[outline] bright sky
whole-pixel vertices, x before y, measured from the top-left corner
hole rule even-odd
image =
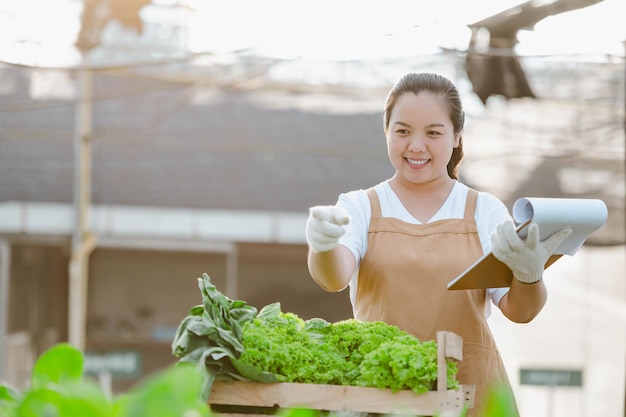
[[[253,48],[257,54],[286,58],[300,57],[305,60],[340,60],[411,56],[436,52],[439,47],[466,49],[469,38],[467,25],[522,2],[518,0],[377,0],[317,0],[313,1],[279,0],[180,0],[190,6],[175,13],[170,9],[149,6],[143,9],[142,15],[146,20],[185,25],[188,29],[187,44],[192,52],[224,52]],[[80,29],[81,0],[0,0],[0,60],[30,64],[71,65],[77,60],[76,52],[70,47]],[[624,56],[626,0],[605,0],[599,4],[546,19],[529,32],[520,32],[517,52],[524,55],[587,53],[605,53]],[[177,0],[153,0],[153,4],[171,5]]]
[[[198,0],[192,3],[196,10],[190,35],[190,48],[201,51],[208,46],[212,49],[235,49],[253,46],[268,54],[288,57],[299,56],[311,59],[345,59],[387,56],[402,56],[433,52],[438,46],[466,49],[470,34],[467,25],[521,3],[521,0],[482,0],[474,1],[452,0],[394,0],[365,2],[361,0],[320,0],[308,2],[288,0],[230,0],[217,3]],[[539,54],[550,52],[573,53],[605,52],[623,54],[624,49],[620,42],[626,39],[624,19],[626,8],[625,0],[605,0],[601,4],[547,19],[540,23],[532,33],[520,33],[520,53]]]
[[[432,40],[437,39],[442,43],[456,42],[466,31],[465,22],[454,17],[464,13],[457,7],[455,13],[449,13],[449,1],[417,1],[393,0],[370,2],[355,0],[322,0],[307,2],[284,0],[269,0],[259,1],[233,0],[216,6],[198,1],[198,8],[190,38],[192,49],[202,49],[207,44],[214,48],[233,49],[253,46],[271,55],[298,56],[314,59],[346,59],[385,55],[412,55],[423,52],[430,52],[437,47]],[[476,16],[484,16],[498,10],[493,1],[476,2],[483,5],[484,15],[473,9]],[[427,42],[414,41],[427,31],[433,31]],[[498,0],[501,5],[514,5],[516,0]],[[221,12],[214,13],[217,6]],[[233,16],[225,20],[223,16]],[[241,15],[240,10],[247,10]]]

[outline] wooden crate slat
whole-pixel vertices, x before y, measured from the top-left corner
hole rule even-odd
[[[450,332],[443,332],[445,336],[445,340],[444,349],[445,357],[450,358],[461,361],[463,360],[463,341],[462,337],[454,333]]]
[[[462,409],[465,403],[467,393],[463,390],[431,391],[419,395],[411,391],[400,391],[395,393],[390,390],[367,387],[344,386],[317,384],[289,383],[261,383],[241,381],[227,382],[214,382],[209,399],[209,404],[267,407],[292,408],[302,407],[319,410],[349,411],[379,413],[408,413],[422,415],[431,415],[436,412],[442,412],[446,410],[454,410],[458,414]]]
[[[445,391],[447,388],[447,358],[462,360],[463,352],[463,341],[461,337],[455,333],[443,331],[439,331],[437,334],[437,391]]]

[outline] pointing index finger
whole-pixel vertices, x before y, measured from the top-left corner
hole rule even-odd
[[[344,225],[349,223],[349,218],[346,212],[342,208],[334,206],[315,206],[310,208],[310,213],[312,217],[318,220],[331,222],[335,224]]]

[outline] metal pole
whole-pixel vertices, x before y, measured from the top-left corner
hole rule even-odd
[[[11,248],[7,241],[3,239],[0,242],[0,381],[7,378],[5,366],[7,364],[6,360],[7,356],[6,354],[8,338],[9,293],[10,289],[10,268]]]
[[[554,385],[550,385],[548,389],[548,417],[553,417],[555,416],[554,411],[555,411],[554,406],[554,395],[555,387]]]
[[[92,72],[88,69],[82,69],[78,71],[79,79],[79,95],[76,111],[76,121],[74,136],[74,227],[72,239],[72,248],[69,267],[69,312],[68,323],[69,343],[82,351],[85,347],[86,317],[87,311],[88,262],[90,253],[95,245],[93,237],[89,233],[89,206],[91,198],[91,146],[90,139],[92,127]]]

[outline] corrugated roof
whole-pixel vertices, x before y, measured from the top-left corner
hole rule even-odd
[[[369,110],[365,111],[359,97],[341,95],[309,94],[302,107],[302,96],[282,91],[226,90],[199,86],[187,91],[187,86],[163,89],[163,85],[144,83],[144,91],[139,93],[136,80],[107,76],[97,76],[94,88],[92,155],[92,199],[95,204],[131,205],[217,209],[286,210],[306,210],[310,205],[334,202],[339,192],[369,185],[389,176],[392,171],[387,159],[381,112]],[[0,200],[72,202],[74,103],[68,99],[42,102],[30,101],[33,107],[44,104],[52,108],[29,111],[3,112],[0,116]],[[20,96],[0,96],[5,103],[28,100],[23,89]],[[332,109],[338,108],[339,117]]]

